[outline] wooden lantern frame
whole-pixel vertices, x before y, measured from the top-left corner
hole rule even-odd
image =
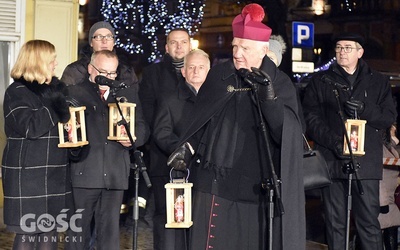
[[[109,140],[129,140],[129,137],[126,132],[127,132],[123,124],[119,125],[118,126],[118,122],[122,120],[122,117],[119,111],[116,103],[109,103],[109,136],[106,138]],[[135,133],[135,111],[136,103],[119,103],[122,113],[129,127],[130,132],[133,140],[136,140]]]
[[[192,216],[192,189],[193,183],[188,183],[186,179],[182,179],[174,180],[169,183],[165,184],[166,194],[166,203],[167,223],[165,224],[165,228],[188,228],[193,225]],[[183,195],[183,202],[184,206],[183,217],[183,222],[175,222],[175,204],[177,200],[178,196]]]
[[[364,147],[365,139],[365,128],[366,120],[360,120],[348,119],[345,123],[346,131],[352,147],[352,151],[353,155],[360,156],[365,155]],[[346,138],[344,138],[344,148],[343,146],[344,151],[343,154],[346,155],[350,155],[350,153],[347,142]]]
[[[70,120],[66,123],[58,123],[59,137],[59,142],[58,147],[62,148],[77,147],[83,146],[89,144],[86,138],[86,129],[84,111],[87,108],[84,106],[80,107],[69,107],[70,115]],[[64,140],[68,137],[68,141]],[[64,134],[67,133],[67,136]]]

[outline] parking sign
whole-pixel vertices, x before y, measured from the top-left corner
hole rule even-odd
[[[308,48],[313,48],[314,46],[314,25],[313,23],[303,22],[293,22],[292,25],[292,33],[293,33],[292,37],[292,41],[293,47]]]

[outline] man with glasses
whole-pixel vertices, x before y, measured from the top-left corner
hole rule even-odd
[[[110,23],[103,21],[99,21],[92,25],[89,31],[88,38],[88,46],[83,48],[80,54],[80,59],[68,65],[65,69],[61,78],[61,80],[68,85],[76,84],[88,78],[89,76],[87,68],[90,62],[90,59],[93,52],[105,50],[113,51],[117,53],[115,49],[114,49],[116,37],[115,31]],[[116,73],[115,80],[123,82],[132,89],[131,93],[136,101],[136,113],[142,115],[142,105],[137,97],[138,93],[138,79],[133,67],[125,63],[119,55],[119,61]],[[129,206],[130,200],[134,192],[133,176],[131,179],[132,184],[129,189],[125,194],[124,200],[121,209]],[[141,181],[139,195],[142,196],[147,196],[147,188],[144,184],[144,181]],[[125,214],[120,217],[123,221],[125,218]]]
[[[75,209],[82,209],[82,219],[77,221],[83,232],[78,235],[77,249],[89,249],[91,237],[91,222],[94,215],[95,220],[96,240],[96,249],[120,249],[119,242],[119,215],[124,192],[128,187],[128,181],[130,169],[130,160],[129,151],[132,147],[130,140],[117,141],[107,140],[109,125],[108,103],[116,103],[113,94],[115,89],[106,86],[102,86],[95,83],[95,76],[102,75],[113,81],[117,76],[118,58],[116,54],[109,50],[101,50],[93,53],[90,62],[87,67],[89,77],[74,85],[68,85],[69,95],[86,108],[85,113],[86,131],[89,145],[71,151],[72,158],[71,171]],[[135,122],[135,133],[137,146],[143,145],[147,138],[148,132],[143,118],[136,111]],[[133,88],[125,88],[116,92],[115,97],[125,97],[127,102],[137,103],[137,96],[132,94]],[[102,99],[101,94],[102,90],[106,91]]]
[[[80,53],[80,59],[68,65],[65,69],[61,78],[62,81],[68,85],[76,84],[89,76],[87,71],[87,67],[90,61],[91,53],[102,50],[107,50],[114,51],[115,41],[115,32],[113,27],[109,23],[104,21],[100,21],[92,25],[89,31],[88,38],[89,50],[85,46]],[[115,80],[122,81],[129,86],[131,86],[137,89],[138,87],[138,79],[134,70],[132,66],[128,65],[121,60],[119,60],[118,68],[117,70],[118,74]]]
[[[329,69],[313,76],[305,91],[303,105],[308,135],[314,142],[315,147],[322,153],[327,161],[333,181],[331,185],[322,189],[325,215],[327,242],[330,250],[340,250],[345,249],[346,243],[348,192],[348,172],[343,169],[351,160],[343,155],[344,135],[344,125],[339,114],[343,114],[343,119],[359,119],[366,120],[364,149],[365,155],[356,157],[355,161],[360,164],[356,168],[356,175],[360,181],[363,191],[362,195],[358,185],[354,182],[351,191],[351,209],[362,250],[378,250],[383,248],[380,225],[378,219],[380,211],[379,194],[379,181],[382,177],[382,141],[381,132],[390,127],[396,120],[396,111],[387,77],[370,68],[362,58],[364,51],[364,39],[359,34],[345,33],[335,37],[336,62],[331,65]]]
[[[116,71],[112,72],[109,72],[100,70],[97,68],[91,63],[90,64],[98,73],[98,75],[107,77],[108,78],[115,79],[117,75],[117,72]]]

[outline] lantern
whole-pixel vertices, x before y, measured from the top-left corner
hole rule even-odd
[[[167,222],[165,225],[166,228],[188,228],[193,225],[192,218],[192,207],[191,202],[192,188],[193,184],[187,182],[187,178],[176,179],[172,179],[172,174],[173,169],[172,168],[170,173],[171,179],[170,183],[165,184],[166,194],[166,202]],[[189,169],[188,172],[189,177]]]
[[[86,132],[85,121],[84,110],[87,108],[83,106],[84,107],[69,107],[70,115],[70,120],[66,123],[58,123],[59,137],[59,142],[58,147],[62,148],[73,147],[79,147],[85,145],[89,143],[86,139]]]
[[[113,140],[129,140],[129,137],[125,128],[123,124],[120,124],[122,117],[120,112],[116,103],[108,103],[109,109],[109,135],[106,139]],[[132,103],[119,103],[123,116],[129,127],[130,132],[133,140],[136,140],[135,133],[135,126],[134,128],[135,120],[135,110],[136,104]]]
[[[352,154],[357,156],[361,156],[365,154],[364,148],[365,136],[365,128],[366,120],[359,120],[347,119],[345,123],[346,131],[350,144],[352,150]],[[344,145],[344,155],[349,155],[350,153],[346,137],[345,136]]]

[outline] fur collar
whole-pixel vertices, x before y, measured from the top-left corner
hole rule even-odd
[[[60,81],[57,77],[53,77],[50,83],[51,84],[40,84],[36,81],[30,82],[26,81],[23,77],[18,80],[20,82],[25,86],[31,91],[38,95],[42,96],[44,94],[50,92],[64,92],[65,86],[65,84]]]

